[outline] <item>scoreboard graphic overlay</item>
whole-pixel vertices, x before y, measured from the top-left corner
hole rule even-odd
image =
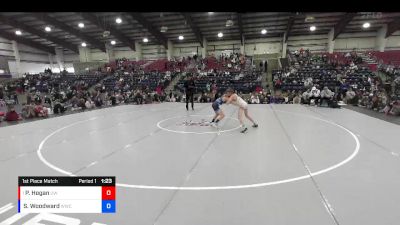
[[[18,213],[116,213],[116,190],[115,186],[116,182],[115,177],[18,177]]]

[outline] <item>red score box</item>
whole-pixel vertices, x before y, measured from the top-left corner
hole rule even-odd
[[[115,186],[102,186],[102,200],[116,200],[116,197]]]

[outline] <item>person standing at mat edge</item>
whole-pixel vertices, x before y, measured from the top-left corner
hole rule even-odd
[[[189,106],[189,100],[191,103],[192,110],[194,110],[194,94],[196,86],[194,81],[193,76],[189,76],[187,80],[186,80],[184,84],[186,99],[186,109],[189,110],[188,104]]]
[[[239,96],[238,96],[232,88],[228,88],[226,91],[226,98],[227,96],[226,104],[232,104],[239,107],[238,116],[239,121],[242,128],[241,133],[245,133],[248,130],[244,123],[244,116],[253,123],[252,127],[257,128],[258,126],[258,124],[252,119],[248,113],[248,104]]]

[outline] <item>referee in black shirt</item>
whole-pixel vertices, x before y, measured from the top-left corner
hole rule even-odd
[[[190,76],[185,82],[184,84],[186,97],[186,109],[189,110],[188,103],[189,105],[189,101],[191,102],[192,110],[194,110],[194,100],[195,84],[193,78],[193,76]]]

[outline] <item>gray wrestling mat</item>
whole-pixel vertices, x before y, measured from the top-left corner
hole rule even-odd
[[[67,224],[98,225],[102,224],[129,225],[335,225],[398,225],[400,220],[400,167],[399,126],[346,109],[334,109],[311,107],[299,105],[249,105],[249,112],[259,124],[259,128],[252,128],[248,122],[249,130],[246,134],[239,133],[236,107],[222,105],[227,117],[221,123],[219,131],[209,126],[208,122],[213,114],[211,104],[197,104],[194,111],[187,112],[182,103],[164,103],[143,106],[127,105],[75,114],[0,128],[0,224],[40,224]],[[64,176],[69,174],[92,176],[117,176],[117,214],[17,214],[17,176]]]

